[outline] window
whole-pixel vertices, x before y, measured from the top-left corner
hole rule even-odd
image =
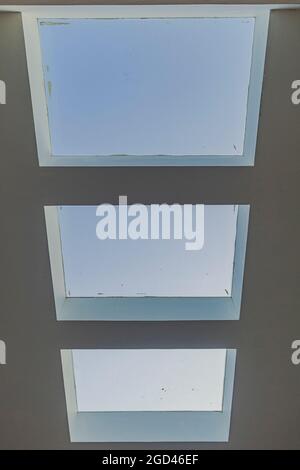
[[[247,101],[254,27],[254,19],[227,18],[211,19],[190,18],[186,19],[130,19],[100,20],[94,19],[40,20],[39,25],[43,62],[44,80],[47,86],[46,92],[52,150],[54,155],[225,155],[242,155],[243,151]]]
[[[231,205],[225,206],[206,205],[204,212],[204,244],[202,249],[190,251],[186,250],[184,238],[180,240],[168,239],[164,240],[138,239],[117,240],[113,239],[99,240],[96,235],[96,226],[99,219],[96,215],[96,206],[59,206],[58,211],[66,291],[67,297],[183,297],[222,297],[231,295],[236,229],[238,206]],[[120,209],[116,205],[116,220]],[[174,235],[170,226],[170,236]],[[151,209],[148,205],[149,219]],[[218,231],[222,227],[222,234]]]
[[[204,244],[202,250],[186,251],[184,240],[148,240],[99,240],[96,235],[97,216],[95,206],[54,206],[45,208],[49,249],[57,317],[63,320],[180,320],[205,319],[235,319],[239,318],[249,211],[249,206],[219,205],[205,205],[204,210]]]
[[[85,18],[76,17],[62,18],[24,15],[25,35],[40,164],[45,165],[221,165],[253,165],[263,70],[267,24],[267,14],[250,10],[246,15],[235,11],[224,16],[212,14],[203,15],[197,7],[171,7],[146,9],[142,7],[128,8],[119,16],[100,9],[98,16]]]
[[[106,350],[72,350],[75,384],[78,412],[107,411],[222,411],[226,350],[119,350],[104,349]]]
[[[62,359],[71,441],[111,441],[156,441],[192,441],[199,440],[224,441],[228,439],[235,361],[235,351],[222,349],[103,349],[99,350],[62,350]]]

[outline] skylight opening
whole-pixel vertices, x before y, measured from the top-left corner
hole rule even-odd
[[[240,314],[249,214],[249,205],[163,205],[168,210],[161,219],[163,225],[158,230],[155,224],[154,237],[152,231],[152,210],[155,205],[148,206],[143,204],[123,205],[100,204],[99,206],[45,206],[45,216],[56,313],[59,320],[153,321],[172,320],[215,320],[238,319]],[[128,215],[127,223],[119,225],[122,229],[106,233],[107,218],[97,211],[104,206],[121,223],[123,211]],[[150,220],[147,231],[141,230],[146,237],[141,239],[140,222]],[[105,238],[100,230],[99,236],[99,224],[105,228]],[[183,226],[182,237],[178,238],[178,228]],[[184,231],[193,224],[193,231]],[[193,218],[193,210],[199,215]],[[186,219],[188,212],[192,217]],[[138,206],[140,214],[135,212]],[[188,207],[193,209],[185,213]],[[183,219],[177,215],[183,214]]]
[[[38,19],[45,90],[47,104],[51,151],[54,156],[204,156],[243,156],[255,20],[253,17],[229,18],[214,18],[78,19]]]
[[[61,350],[62,365],[71,442],[228,442],[229,435],[236,351],[231,349],[98,349],[90,350]]]
[[[119,349],[101,349],[97,350],[72,350],[78,412],[155,411],[222,411],[226,356],[226,349]]]
[[[205,205],[204,210],[204,226],[197,229],[204,230],[204,244],[200,250],[187,251],[185,239],[152,240],[112,239],[100,240],[96,235],[96,227],[99,219],[96,215],[96,206],[60,206],[58,212],[65,281],[66,296],[83,298],[94,297],[100,298],[109,297],[231,297],[237,223],[238,205]],[[118,206],[115,206],[118,213]]]

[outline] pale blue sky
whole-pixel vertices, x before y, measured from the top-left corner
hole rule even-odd
[[[55,155],[99,155],[122,154],[149,155],[163,154],[180,155],[239,155],[243,153],[244,133],[254,26],[254,18],[191,19],[131,19],[111,20],[83,19],[40,21],[40,32],[51,134],[52,150]]]
[[[236,234],[237,206],[229,205],[206,205],[204,209],[204,245],[202,250],[194,251],[185,251],[185,240],[99,240],[96,235],[96,226],[100,219],[96,214],[96,206],[61,206],[59,212],[60,227],[64,268],[67,295],[73,297],[130,297],[141,296],[184,297],[227,297],[231,295],[231,290]]]
[[[102,411],[222,411],[226,353],[226,349],[134,349],[113,349],[84,350],[73,350],[74,375],[78,410],[83,412]]]

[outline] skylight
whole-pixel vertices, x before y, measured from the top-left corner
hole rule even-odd
[[[269,15],[268,9],[251,7],[243,8],[234,7],[218,8],[196,5],[109,6],[73,8],[41,12],[22,14],[39,162],[43,166],[230,166],[254,164]]]
[[[206,441],[219,442],[228,440],[230,422],[236,351],[231,349],[103,349],[81,350],[61,350],[62,366],[71,442],[181,442]]]
[[[45,206],[45,213],[52,278],[57,318],[63,320],[201,320],[239,319],[240,310],[249,215],[249,205],[201,205],[199,224],[193,226],[193,235],[197,241],[196,249],[187,250],[186,227],[186,206],[177,204],[176,211],[184,217],[176,220],[171,206],[166,206],[170,214],[160,218],[162,224],[157,232],[155,224],[154,234],[159,238],[152,238],[152,210],[154,206],[139,205],[149,216],[142,220],[150,220],[149,239],[131,238],[131,234],[140,236],[139,230],[131,233],[131,223],[136,221],[136,217],[128,215],[128,237],[120,240],[120,232],[113,238],[101,239],[97,230],[99,222],[105,219],[96,212],[101,206]],[[130,211],[136,205],[108,205],[117,218],[122,215],[119,210]],[[174,227],[182,226],[178,222],[183,223],[182,238],[174,238],[178,235]],[[170,232],[164,232],[163,226],[168,218],[171,222],[169,226]],[[189,221],[194,224],[196,219],[192,216]],[[168,239],[162,238],[167,234]]]
[[[254,26],[254,18],[211,18],[149,19],[40,19],[39,24],[52,150],[54,155],[241,155],[243,151]]]
[[[67,297],[207,297],[231,297],[231,292],[235,246],[238,206],[230,205],[206,205],[204,209],[204,244],[202,249],[191,251],[185,250],[185,240],[130,240],[99,240],[96,235],[96,226],[99,219],[96,215],[96,206],[61,206],[58,210],[66,291]]]
[[[140,350],[130,349],[100,349],[98,350],[73,350],[74,373],[78,412],[109,411],[222,411],[223,392],[225,371],[226,349],[179,349],[175,350],[165,349]]]

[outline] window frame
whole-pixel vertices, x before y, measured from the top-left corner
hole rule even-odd
[[[226,349],[225,375],[224,382],[222,411],[152,411],[78,412],[77,406],[72,350],[61,350],[61,358],[70,437],[71,442],[227,442],[229,438],[230,423],[234,381],[236,356],[236,349]]]
[[[22,17],[25,41],[25,45],[33,110],[38,157],[40,166],[91,166],[95,167],[100,166],[116,167],[127,166],[253,166],[254,164],[263,77],[269,18],[269,8],[250,7],[225,7],[219,6],[218,9],[200,5],[167,5],[143,6],[137,5],[135,6],[87,7],[71,10],[67,8],[58,8],[46,9],[32,13],[23,12]],[[91,18],[142,18],[140,17],[157,18],[207,18],[254,17],[255,21],[251,68],[248,95],[243,155],[210,155],[188,156],[156,155],[150,156],[134,155],[78,156],[55,156],[51,154],[51,146],[48,120],[47,103],[44,82],[42,59],[38,26],[38,18],[50,19]]]
[[[57,320],[88,321],[174,321],[201,320],[238,320],[240,315],[244,269],[246,250],[250,205],[238,205],[234,261],[231,296],[227,297],[103,297],[88,297],[84,298],[74,297],[67,297],[66,293],[62,250],[59,223],[58,206],[44,206],[53,289]]]

